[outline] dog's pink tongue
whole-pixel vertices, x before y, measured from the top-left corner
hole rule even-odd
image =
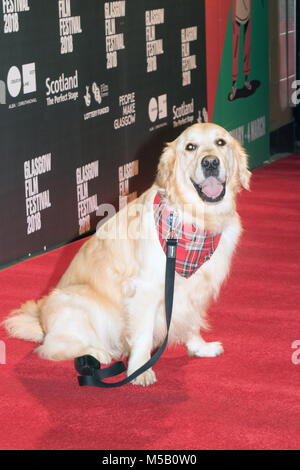
[[[212,198],[217,198],[221,193],[223,189],[223,186],[221,182],[216,178],[212,176],[209,176],[204,182],[201,186],[202,191],[207,197]]]

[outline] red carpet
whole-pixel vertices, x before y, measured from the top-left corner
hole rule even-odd
[[[254,171],[251,193],[243,192],[239,198],[239,209],[245,230],[233,263],[231,275],[223,289],[219,300],[211,309],[212,330],[205,335],[206,340],[221,340],[225,350],[224,355],[210,359],[188,358],[183,347],[168,349],[155,367],[159,381],[151,387],[144,388],[128,385],[119,389],[105,390],[78,386],[72,361],[53,363],[38,358],[32,351],[35,344],[8,338],[1,326],[0,339],[5,341],[7,353],[6,364],[0,364],[0,449],[300,449],[300,364],[293,364],[291,357],[295,351],[291,346],[295,340],[300,340],[300,291],[299,287],[300,271],[300,155],[284,159]],[[0,272],[1,298],[1,321],[14,308],[27,299],[37,298],[55,284],[82,242],[77,242]]]

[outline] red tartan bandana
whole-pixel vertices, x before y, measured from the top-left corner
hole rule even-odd
[[[154,217],[160,243],[165,253],[167,248],[166,241],[170,234],[170,230],[173,222],[174,237],[178,239],[176,259],[176,272],[187,279],[196,272],[205,262],[209,260],[218,246],[220,240],[221,234],[212,235],[210,232],[200,230],[195,224],[183,224],[182,228],[175,213],[167,204],[167,199],[158,191],[154,200]]]

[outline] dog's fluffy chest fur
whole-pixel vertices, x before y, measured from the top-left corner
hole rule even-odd
[[[173,310],[172,319],[169,335],[169,343],[185,343],[192,332],[207,328],[206,310],[211,299],[217,297],[221,285],[229,270],[231,258],[240,234],[241,227],[238,216],[234,214],[230,224],[225,226],[217,249],[210,260],[206,261],[191,277],[185,278],[176,273],[175,278]],[[139,315],[144,315],[146,303],[151,302],[153,306],[153,320],[154,324],[153,333],[153,349],[163,342],[166,333],[164,303],[164,289],[166,257],[158,238],[157,232],[153,220],[153,210],[150,204],[157,191],[155,187],[151,194],[148,210],[144,212],[144,225],[145,233],[151,234],[150,240],[143,240],[136,254],[139,258],[141,268],[137,274],[124,282],[123,290],[125,310],[130,322],[136,322],[130,318],[132,310],[136,315],[136,309],[132,307],[139,292],[148,285],[149,297],[141,299]]]

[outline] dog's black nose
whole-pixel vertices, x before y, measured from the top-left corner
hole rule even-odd
[[[206,169],[210,168],[215,169],[219,167],[220,162],[219,158],[214,156],[208,155],[203,158],[201,163],[204,169]]]
[[[218,157],[211,155],[207,155],[202,159],[201,164],[205,173],[206,176],[213,176],[217,175],[219,166],[220,165],[220,161]]]

